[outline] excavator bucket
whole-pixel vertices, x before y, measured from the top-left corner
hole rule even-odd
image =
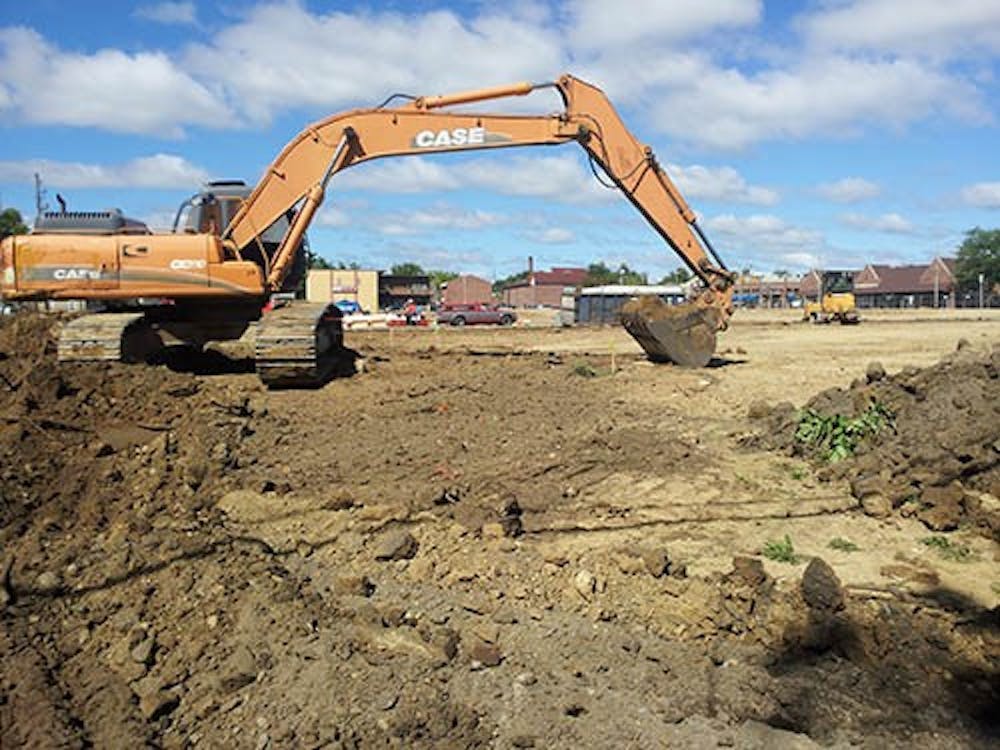
[[[695,304],[669,305],[656,296],[646,295],[629,301],[622,307],[620,315],[623,325],[654,362],[671,362],[681,366],[694,368],[707,366],[715,351],[719,312],[713,308]]]

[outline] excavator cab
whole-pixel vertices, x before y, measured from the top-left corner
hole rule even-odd
[[[222,235],[253,189],[241,180],[218,180],[206,183],[201,190],[182,203],[175,216],[172,233]],[[254,243],[243,250],[243,259],[255,262],[266,272],[282,239],[288,230],[293,215],[290,211],[280,217],[259,236],[260,244]],[[308,245],[308,240],[304,235],[290,270],[278,292],[291,292],[297,289],[306,273]]]
[[[231,181],[214,181],[206,183],[203,189],[183,202],[179,208],[174,220],[173,233],[207,233],[219,235],[225,230],[242,203],[251,194],[251,189],[244,181],[235,180]]]

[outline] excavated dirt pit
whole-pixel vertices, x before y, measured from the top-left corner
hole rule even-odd
[[[963,419],[946,419],[918,452],[889,442],[829,471],[791,455],[776,416],[745,417],[747,397],[766,393],[776,370],[758,364],[780,329],[739,333],[737,355],[709,373],[649,365],[634,348],[556,332],[364,334],[348,340],[364,357],[362,372],[313,391],[266,392],[245,368],[185,360],[158,367],[56,365],[50,320],[21,314],[0,322],[0,745],[51,747],[761,747],[992,747],[998,739],[997,544],[982,532],[996,495],[996,382],[988,340],[952,359],[942,374],[913,371],[821,396],[819,404],[847,403],[870,389],[894,407],[899,440],[907,439],[911,419],[941,420],[946,390]],[[957,487],[963,512],[947,537],[970,552],[962,560],[940,557],[918,518],[894,512],[877,519],[861,510],[858,487],[888,460],[895,450],[885,487],[905,478],[927,505],[927,487]],[[765,543],[793,538],[797,557],[781,563],[759,555]],[[854,539],[855,551],[828,546],[835,536]],[[762,424],[779,450],[757,447]]]

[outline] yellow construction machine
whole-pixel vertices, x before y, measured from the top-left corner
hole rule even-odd
[[[171,234],[131,233],[98,222],[84,232],[46,230],[42,224],[30,235],[5,238],[0,245],[0,296],[8,300],[78,299],[128,305],[129,311],[89,313],[62,327],[58,355],[62,361],[144,359],[166,344],[203,345],[210,341],[239,339],[253,345],[259,375],[267,385],[300,385],[324,380],[342,352],[342,327],[335,307],[295,302],[272,310],[267,301],[288,284],[307,228],[324,199],[329,180],[339,171],[377,158],[574,142],[625,196],[699,279],[702,288],[692,303],[674,308],[648,297],[623,308],[622,322],[653,360],[669,360],[685,366],[704,366],[714,353],[716,332],[725,328],[730,315],[733,278],[699,228],[693,212],[648,147],[631,134],[601,90],[568,74],[553,82],[519,84],[439,96],[391,97],[379,107],[342,112],[310,125],[290,141],[231,215],[219,196],[207,196],[200,213],[215,220],[194,222]],[[541,89],[555,90],[564,107],[550,116],[478,113],[452,107],[527,94]],[[150,307],[141,300],[161,300]]]
[[[823,295],[820,301],[806,303],[803,308],[803,320],[819,324],[838,322],[843,325],[852,325],[860,322],[860,318],[856,307],[854,295],[850,292],[834,293],[828,292]]]

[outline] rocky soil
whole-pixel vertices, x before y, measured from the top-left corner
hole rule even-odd
[[[998,738],[1000,626],[997,608],[940,582],[949,575],[990,577],[997,548],[986,536],[969,540],[976,560],[938,564],[913,545],[912,518],[891,516],[877,522],[858,508],[874,485],[891,506],[937,507],[936,494],[959,493],[960,515],[996,532],[988,512],[996,498],[996,355],[962,351],[933,372],[907,372],[820,395],[817,409],[875,396],[894,409],[897,437],[808,482],[790,476],[784,451],[746,445],[756,424],[737,416],[710,422],[692,416],[717,380],[741,377],[736,366],[711,376],[649,365],[636,355],[601,356],[478,345],[444,347],[434,335],[356,337],[363,372],[313,391],[266,392],[241,360],[178,358],[161,367],[56,364],[51,319],[20,314],[0,322],[0,741],[3,747],[686,747],[994,747]],[[826,547],[824,533],[855,528],[858,539],[907,539],[895,562],[927,576],[919,587],[890,578],[859,585],[853,570],[875,547],[849,554]],[[787,565],[762,558],[760,546],[780,529],[825,542]],[[921,421],[935,420],[934,439],[917,441]]]
[[[826,477],[850,479],[852,492],[869,514],[883,518],[895,510],[906,516],[915,516],[933,531],[953,531],[961,525],[974,525],[995,540],[1000,540],[1000,419],[1000,346],[988,351],[974,351],[963,338],[955,352],[929,368],[909,367],[889,377],[879,362],[870,363],[865,377],[857,379],[847,388],[834,388],[819,393],[803,407],[822,415],[857,416],[876,406],[887,410],[886,424],[878,434],[859,441],[855,455],[824,467]],[[821,465],[828,447],[804,440],[797,428],[802,412],[786,402],[773,408],[761,404],[757,408],[768,415],[768,429],[758,441],[800,455],[809,455]]]

